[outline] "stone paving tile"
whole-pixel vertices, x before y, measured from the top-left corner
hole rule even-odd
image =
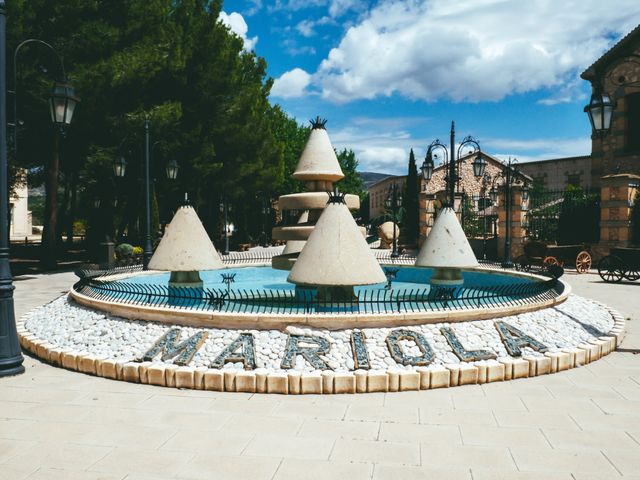
[[[497,426],[495,418],[491,412],[484,412],[460,410],[448,411],[439,411],[428,409],[420,409],[420,423],[425,424],[463,425],[474,425]]]
[[[298,403],[294,404],[285,404],[279,405],[272,411],[271,415],[279,417],[303,417],[329,419],[343,419],[347,410],[348,406],[347,404],[342,404],[338,406],[334,404],[323,404],[317,405],[310,403]]]
[[[42,468],[27,477],[27,480],[121,480],[126,477],[122,474],[117,474],[82,471],[77,471],[66,469],[62,469]]]
[[[538,428],[500,427],[476,426],[460,426],[463,444],[467,445],[486,446],[500,447],[523,446],[538,448],[551,448],[548,442]]]
[[[101,392],[90,392],[67,403],[78,405],[113,407],[134,408],[145,408],[144,402],[152,398],[152,393],[115,392]]]
[[[589,386],[577,385],[565,385],[561,386],[549,386],[548,389],[552,396],[552,398],[568,400],[579,398],[586,398],[590,399],[603,398],[621,398],[621,396],[615,389],[608,386],[597,386],[593,385]]]
[[[442,469],[429,467],[395,466],[385,465],[375,465],[372,479],[375,480],[472,480],[471,474],[469,469],[451,467]]]
[[[190,462],[194,455],[190,454],[186,455],[182,452],[171,452],[137,448],[115,448],[103,458],[91,465],[88,470],[94,472],[113,473],[126,474],[131,473],[146,474],[175,475],[182,471]]]
[[[317,480],[338,479],[361,480],[371,480],[374,464],[332,462],[294,459],[287,459],[283,460],[272,480]]]
[[[528,411],[534,413],[539,413],[552,412],[556,414],[565,413],[570,413],[583,412],[587,414],[602,414],[603,410],[589,398],[555,399],[527,398],[525,396],[522,400]]]
[[[636,402],[640,402],[640,384],[636,387],[613,387],[613,391],[614,390],[622,397],[627,400],[630,400]]]
[[[462,397],[454,398],[453,401],[456,409],[475,411],[507,411],[526,412],[527,410],[520,396],[513,395],[495,395],[488,397],[478,397],[470,398]]]
[[[609,415],[605,414],[597,415],[591,415],[580,412],[574,414],[570,414],[574,421],[579,425],[581,429],[588,430],[618,430],[622,431],[629,430],[640,430],[640,416],[630,415]]]
[[[553,428],[578,429],[578,427],[569,414],[555,413],[549,412],[536,412],[532,413],[514,412],[494,412],[496,420],[499,426],[504,427],[544,427]]]
[[[572,475],[575,480],[610,480],[613,478],[605,474],[593,474],[577,473]],[[640,480],[640,475],[625,475],[622,477],[612,477],[615,478],[620,478],[624,480]]]
[[[32,388],[8,386],[3,386],[2,391],[2,397],[3,401],[8,401],[32,403],[61,404],[71,402],[86,395],[84,393],[74,390],[68,390],[56,388]]]
[[[46,404],[30,404],[29,408],[25,409],[19,418],[35,420],[52,421],[74,421],[81,422],[95,419],[98,411],[98,407],[81,406],[65,404]]]
[[[396,406],[386,407],[359,405],[349,406],[345,419],[349,420],[360,421],[389,422],[418,423],[418,407],[406,407]]]
[[[382,423],[380,430],[380,440],[384,441],[401,442],[418,442],[426,444],[439,443],[437,444],[462,445],[459,426],[455,425],[434,425],[418,424],[396,423]]]
[[[186,397],[169,395],[154,395],[134,407],[146,410],[181,411],[193,412],[219,410],[216,400],[205,398]]]
[[[531,472],[503,470],[499,470],[491,468],[484,469],[476,468],[472,469],[473,480],[574,480],[574,477],[569,473],[559,473],[545,472],[543,477],[539,472]]]
[[[36,466],[22,465],[18,466],[14,465],[0,464],[0,480],[24,480],[31,474],[38,469]]]
[[[473,446],[465,445],[461,446],[443,445],[423,445],[421,447],[421,453],[422,465],[436,467],[444,469],[451,465],[458,467],[473,469],[474,468],[493,468],[507,470],[511,469],[516,470],[516,466],[509,452],[509,448],[499,447]]]
[[[376,422],[348,421],[306,419],[297,434],[303,437],[330,438],[337,439],[339,438],[352,439],[377,440],[380,428],[380,424]]]
[[[305,400],[309,397],[311,402],[316,405],[358,405],[381,406],[386,405],[387,399],[393,396],[383,392],[375,392],[373,393],[350,395],[315,395],[293,396],[283,396],[282,399],[285,403],[289,398],[290,402],[294,400],[298,403],[305,403],[309,400]]]
[[[42,442],[59,442],[82,443],[82,436],[93,429],[86,424],[71,422],[61,422],[57,421],[12,419],[4,422],[0,421],[0,438],[8,438],[39,441]]]
[[[416,443],[411,444],[405,443],[338,439],[331,454],[330,460],[387,464],[412,465],[420,465],[420,446]]]
[[[434,390],[427,395],[421,391],[399,392],[395,392],[387,394],[384,404],[385,407],[391,407],[412,408],[416,407],[433,408],[441,410],[450,410],[454,409],[453,397],[449,394],[445,395],[430,395],[438,390]],[[460,396],[461,401],[467,401],[468,396]]]
[[[597,399],[593,401],[607,414],[613,414],[632,415],[640,418],[640,401],[634,401],[623,399],[615,399]]]
[[[580,430],[582,431],[545,428],[543,430],[544,435],[555,449],[588,448],[601,449],[613,446],[624,449],[631,448],[640,448],[639,444],[623,431],[607,430]]]
[[[259,457],[261,456],[272,457],[295,458],[323,460],[328,459],[336,440],[333,438],[318,438],[291,436],[274,435],[256,435],[249,443],[242,453],[242,455]]]
[[[481,385],[481,387],[488,398],[492,398],[496,396],[502,396],[506,395],[511,396],[528,397],[540,397],[552,399],[553,397],[548,388],[547,385],[531,384],[518,380],[514,381],[495,382]],[[527,379],[525,381],[533,381],[535,378]],[[561,384],[565,386],[569,384]]]
[[[275,398],[270,401],[250,401],[249,397],[241,397],[237,400],[232,396],[225,396],[212,400],[211,411],[261,415],[269,415],[273,413],[278,406],[280,406],[280,402],[276,402]]]
[[[218,456],[210,454],[200,454],[189,460],[185,466],[177,473],[176,478],[190,480],[271,480],[282,461],[280,458],[257,457],[241,456],[243,457],[227,456]]]
[[[538,472],[549,472],[553,473],[568,472],[573,474],[578,473],[592,473],[605,474],[611,477],[615,477],[619,475],[617,471],[605,457],[599,452],[595,454],[592,449],[533,449],[514,447],[510,449],[519,470]]]
[[[63,469],[82,470],[87,469],[95,463],[102,459],[112,451],[112,447],[80,445],[67,443],[55,442],[38,442],[31,446],[26,448],[21,448],[18,453],[5,460],[5,463],[12,465],[31,465],[56,469]]]
[[[640,475],[640,447],[629,449],[618,448],[617,446],[612,445],[602,450],[604,454],[614,465],[618,471],[625,475],[634,475],[632,474]]]
[[[288,435],[293,436],[299,431],[305,419],[300,417],[279,417],[252,415],[244,415],[236,414],[231,416],[220,426],[220,430],[222,431],[240,434],[267,434]]]
[[[214,452],[218,455],[240,455],[253,437],[252,435],[242,435],[218,431],[188,430],[182,430],[169,437],[161,444],[160,451],[180,451],[188,453],[193,452]],[[146,443],[142,442],[146,446],[151,446]]]

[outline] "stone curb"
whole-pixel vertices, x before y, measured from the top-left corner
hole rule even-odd
[[[263,369],[248,371],[224,370],[179,366],[172,364],[115,360],[58,347],[37,337],[26,329],[24,317],[16,322],[20,343],[24,350],[49,363],[70,370],[111,379],[167,387],[234,392],[287,394],[335,394],[412,391],[452,387],[462,385],[481,384],[544,375],[582,366],[597,360],[615,350],[624,338],[625,320],[621,314],[605,305],[597,302],[608,310],[615,322],[608,334],[582,343],[575,347],[547,353],[543,356],[508,357],[472,363],[463,362],[430,368],[420,367],[413,371],[395,369],[383,370],[359,370],[347,373],[325,371],[320,374],[302,374],[298,372],[280,373],[270,373]]]

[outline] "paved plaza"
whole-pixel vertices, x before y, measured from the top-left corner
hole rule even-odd
[[[568,273],[565,277],[579,295],[602,301],[630,318],[621,350],[586,366],[551,375],[513,381],[417,392],[320,396],[286,396],[179,390],[113,381],[51,367],[31,357],[25,357],[26,374],[0,380],[0,480],[37,480],[296,479],[503,479],[588,480],[622,478],[640,479],[640,356],[632,352],[640,347],[640,284],[604,284],[596,274],[580,275]],[[61,295],[76,278],[69,273],[16,278],[15,305],[18,316]]]

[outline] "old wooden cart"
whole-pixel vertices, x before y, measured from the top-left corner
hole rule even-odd
[[[588,247],[584,245],[548,245],[542,242],[532,241],[524,245],[524,254],[515,259],[516,267],[525,271],[529,271],[533,265],[544,267],[555,265],[561,266],[570,265],[575,267],[578,273],[584,273],[588,272],[592,265],[592,257]]]
[[[632,281],[640,280],[640,248],[633,248],[615,247],[610,250],[610,254],[602,259],[598,265],[598,272],[601,278],[607,282],[619,282],[625,279]]]

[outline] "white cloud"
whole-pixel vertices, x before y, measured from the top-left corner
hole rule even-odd
[[[242,15],[240,13],[234,12],[228,14],[222,10],[219,16],[219,20],[244,41],[244,50],[249,51],[254,49],[258,40],[257,36],[251,38],[247,37],[248,30],[248,26]]]
[[[303,20],[296,25],[296,30],[304,37],[310,37],[314,35],[315,35],[314,26],[314,22],[310,20]]]
[[[296,68],[285,73],[275,80],[271,92],[273,96],[286,99],[289,98],[299,97],[307,93],[306,90],[311,81],[311,75],[305,71],[299,68]]]
[[[528,139],[524,140],[516,139],[494,139],[490,138],[483,141],[483,147],[487,147],[487,153],[504,160],[510,157],[516,157],[520,163],[525,163],[531,161],[586,155],[590,155],[591,151],[591,139],[586,136],[575,138],[560,138]]]
[[[457,101],[497,101],[509,95],[549,88],[558,91],[540,103],[551,104],[572,100],[567,89],[580,73],[612,45],[613,41],[635,27],[640,11],[640,3],[636,0],[617,0],[613,9],[610,3],[599,0],[565,0],[561,2],[506,0],[388,0],[380,3],[348,29],[340,42],[321,63],[313,78],[325,98],[337,103],[395,95],[430,101],[447,98]],[[336,13],[351,4],[351,0],[334,0],[331,5]]]
[[[343,15],[351,10],[362,11],[365,5],[362,0],[331,0],[329,6],[329,13],[331,17],[338,17]]]

